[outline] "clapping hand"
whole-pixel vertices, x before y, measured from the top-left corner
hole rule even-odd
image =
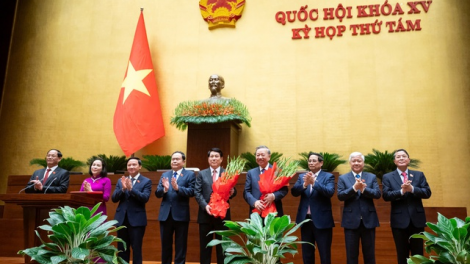
[[[130,190],[129,186],[128,185],[128,179],[124,176],[121,177],[122,188],[123,192],[125,190]]]
[[[164,192],[167,192],[169,189],[169,182],[168,178],[164,177],[162,179],[162,185],[164,188]]]
[[[316,177],[316,175],[311,172],[307,172],[304,176],[304,182],[305,186],[307,186],[311,184],[314,185]]]
[[[407,192],[412,192],[412,187],[411,182],[413,181],[408,180],[408,181],[402,184],[401,186],[403,194],[405,194]]]
[[[90,192],[93,191],[89,182],[85,181],[83,183],[84,191]]]
[[[37,175],[35,180],[32,180],[29,182],[34,183],[34,188],[37,190],[42,190],[43,185],[42,184],[38,177]]]

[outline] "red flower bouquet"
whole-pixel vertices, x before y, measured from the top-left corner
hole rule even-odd
[[[289,162],[289,159],[282,159],[278,162],[273,164],[273,167],[268,169],[264,173],[260,175],[259,185],[260,191],[262,194],[259,200],[263,201],[266,195],[270,193],[274,193],[283,187],[289,184],[290,179],[295,175],[298,165],[299,165],[297,161]],[[264,218],[270,213],[277,212],[276,207],[274,202],[269,205],[261,212],[256,208],[251,211],[253,212],[257,212]]]
[[[224,219],[227,211],[229,207],[228,201],[230,197],[230,192],[237,182],[239,177],[240,173],[244,167],[246,162],[243,158],[238,157],[231,160],[228,159],[228,164],[226,169],[217,180],[213,183],[212,188],[213,191],[210,198],[209,205],[211,209],[211,213],[214,217],[218,217]]]

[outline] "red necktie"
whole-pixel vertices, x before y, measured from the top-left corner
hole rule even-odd
[[[216,182],[217,178],[217,170],[213,170],[213,175],[212,173],[213,181],[214,182]]]
[[[403,181],[405,184],[408,180],[407,173],[405,172],[400,173],[402,174],[404,179],[403,180]]]
[[[49,174],[51,170],[51,169],[48,168],[45,175],[43,180],[43,184],[45,184],[48,178]]]

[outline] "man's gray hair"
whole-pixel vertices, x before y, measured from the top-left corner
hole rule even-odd
[[[359,152],[354,152],[352,153],[351,153],[349,157],[349,161],[351,161],[352,158],[357,156],[361,156],[362,160],[365,161],[365,158],[363,154]]]
[[[256,147],[255,153],[260,149],[267,149],[268,154],[271,155],[271,151],[270,150],[267,146],[263,145],[259,145],[261,146]]]

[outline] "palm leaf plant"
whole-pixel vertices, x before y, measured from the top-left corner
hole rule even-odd
[[[243,153],[239,156],[241,157],[247,161],[245,164],[244,171],[247,171],[251,169],[255,168],[259,166],[256,161],[256,157],[254,153],[248,152],[244,152],[246,153]],[[271,159],[270,157],[269,163],[272,164],[275,162],[279,161],[279,160],[283,155],[282,153],[276,152],[272,152],[271,155]]]
[[[90,157],[87,161],[87,165],[90,166],[95,159],[99,158],[105,161],[107,170],[109,172],[117,173],[115,172],[119,171],[125,171],[127,168],[127,162],[126,156],[122,155],[123,156],[116,156],[110,155],[109,157],[105,154],[100,154]]]
[[[64,169],[68,171],[71,171],[78,168],[85,166],[85,163],[81,161],[69,157],[67,158],[62,158],[58,164],[59,167]],[[36,165],[41,166],[45,168],[47,167],[47,164],[46,159],[42,158],[35,158],[30,161],[30,165]]]
[[[341,159],[340,155],[335,153],[321,152],[318,153],[323,156],[324,161],[323,162],[322,170],[328,172],[333,172],[338,166],[346,163],[348,161]],[[305,170],[309,171],[308,164],[308,156],[309,152],[302,152],[298,154],[302,157],[302,158],[298,160],[299,164],[299,166]]]
[[[142,163],[142,167],[143,167],[149,171],[155,171],[159,169],[171,169],[171,156],[169,155],[162,156],[156,155],[143,155]]]
[[[94,263],[99,258],[109,263],[128,263],[117,256],[118,250],[112,243],[123,243],[125,248],[126,245],[124,241],[110,234],[111,232],[115,232],[125,227],[115,227],[116,220],[106,221],[107,216],[100,213],[94,215],[101,203],[97,203],[91,210],[86,207],[80,207],[76,209],[66,206],[51,210],[49,217],[45,220],[50,224],[37,227],[48,232],[48,237],[52,242],[45,242],[36,230],[36,234],[43,245],[18,251],[18,254],[30,256],[34,260],[41,264],[83,263]]]
[[[397,167],[394,162],[394,153],[386,151],[380,152],[379,150],[373,149],[372,153],[365,155],[365,162],[364,171],[369,172],[375,174],[381,181],[384,174],[393,171],[397,169]],[[409,167],[414,168],[419,168],[420,161],[416,159],[410,159]]]
[[[425,264],[440,263],[445,264],[449,263],[456,264],[470,264],[470,217],[466,217],[465,222],[457,217],[450,219],[447,218],[438,212],[438,221],[436,224],[427,222],[427,226],[435,233],[423,232],[410,236],[413,238],[421,238],[425,243],[425,251],[430,254],[429,258],[419,255],[412,256],[407,260],[408,264]]]
[[[225,225],[229,230],[211,231],[209,234],[215,233],[221,236],[221,239],[214,239],[206,246],[215,246],[221,244],[225,254],[224,264],[252,263],[255,264],[273,264],[278,263],[280,258],[285,258],[285,254],[289,253],[294,255],[298,252],[297,245],[309,242],[299,241],[297,237],[292,235],[302,224],[311,220],[307,219],[298,224],[292,223],[289,215],[285,215],[281,217],[276,217],[276,213],[271,213],[263,220],[258,213],[252,213],[246,222],[241,222],[225,221]]]

